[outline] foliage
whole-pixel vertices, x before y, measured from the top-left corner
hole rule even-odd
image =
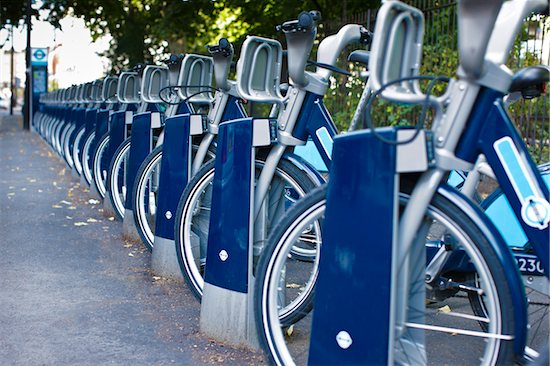
[[[117,70],[141,62],[157,61],[170,53],[196,52],[204,53],[204,46],[225,37],[237,44],[237,50],[247,34],[252,34],[269,37],[275,37],[275,25],[289,19],[294,19],[302,10],[320,10],[326,20],[337,19],[344,15],[362,10],[371,5],[378,4],[378,1],[344,0],[338,3],[328,0],[198,0],[71,0],[44,0],[43,9],[49,10],[48,21],[59,27],[59,21],[63,16],[70,14],[84,18],[94,37],[109,33],[113,38],[110,50],[107,55],[113,63],[113,68]]]
[[[21,19],[24,19],[26,12],[26,1],[16,0],[2,0],[0,3],[0,28],[2,28],[8,24],[12,24],[17,25]]]

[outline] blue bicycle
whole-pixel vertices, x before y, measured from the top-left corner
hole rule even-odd
[[[370,76],[368,87],[375,93],[362,101],[361,109],[377,96],[394,102],[422,104],[433,108],[435,115],[431,130],[414,129],[403,132],[408,136],[397,140],[388,139],[387,130],[361,131],[335,138],[330,183],[309,194],[289,210],[286,217],[272,231],[257,267],[255,310],[260,340],[272,362],[279,365],[305,364],[325,354],[324,362],[330,363],[330,356],[309,341],[316,324],[329,324],[331,319],[319,319],[313,310],[313,297],[325,316],[332,309],[335,318],[353,308],[353,303],[368,304],[370,298],[383,296],[379,293],[349,294],[349,288],[373,281],[392,295],[387,319],[380,313],[381,322],[390,323],[388,362],[403,364],[509,364],[517,360],[536,359],[540,350],[548,343],[548,295],[550,206],[548,188],[503,107],[502,99],[512,84],[549,81],[546,68],[534,68],[512,82],[512,74],[504,65],[520,25],[527,15],[546,6],[546,1],[521,1],[461,2],[459,23],[461,65],[457,81],[451,79],[446,94],[436,97],[420,90],[418,71],[423,32],[423,17],[420,11],[397,1],[386,1],[379,11],[369,63]],[[399,170],[399,221],[391,259],[376,256],[378,249],[370,243],[379,233],[363,231],[364,223],[387,211],[388,202],[363,200],[367,194],[362,183],[377,175],[375,160],[383,159],[372,154],[366,141],[374,134],[385,143],[396,144]],[[513,254],[490,218],[476,204],[447,183],[450,170],[472,170],[481,155],[485,157],[528,240],[527,249]],[[374,265],[391,268],[391,280],[385,289],[381,278],[360,278],[345,275],[356,268]],[[341,332],[329,337],[343,350],[352,345],[368,353],[370,344],[360,343],[361,337]],[[314,262],[301,262],[289,255],[296,243],[311,243],[318,253]],[[342,275],[323,288],[315,288],[320,274],[332,272],[336,267]],[[400,167],[399,149],[414,145],[424,138],[422,153],[408,150],[408,161]],[[528,268],[545,274],[529,284]],[[525,286],[542,300],[527,302]],[[524,286],[516,262],[523,266],[526,282]],[[532,307],[543,309],[527,317]]]

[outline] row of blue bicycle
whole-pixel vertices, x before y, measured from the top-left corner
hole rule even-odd
[[[519,96],[541,98],[550,75],[549,66],[531,66],[513,73],[505,65],[522,21],[534,12],[548,12],[546,0],[458,1],[459,68],[453,77],[419,75],[425,22],[421,11],[396,0],[383,2],[372,33],[358,24],[349,24],[318,42],[316,60],[310,60],[321,18],[319,12],[305,12],[277,27],[286,39],[286,52],[279,41],[250,35],[241,47],[234,80],[229,79],[235,49],[224,37],[206,55],[172,56],[161,65],[139,65],[118,75],[42,95],[32,126],[103,203],[105,212],[122,220],[124,236],[142,242],[152,253],[152,270],[159,275],[182,276],[201,303],[201,331],[223,342],[261,348],[276,365],[316,364],[519,364],[548,362],[549,324],[549,164],[536,166],[506,111],[506,105]],[[335,65],[344,48],[358,46],[347,59],[367,68],[369,76],[351,124],[365,117],[369,128],[339,134],[323,102],[332,73],[346,73]],[[372,127],[371,108],[380,100],[421,107],[422,113],[408,128]],[[477,192],[483,176],[497,181],[500,187],[482,201]],[[265,104],[266,115],[248,116],[244,104],[252,102]],[[438,83],[447,83],[444,93],[433,93]],[[288,71],[288,84],[281,84],[283,65]],[[430,110],[430,124],[424,121]]]

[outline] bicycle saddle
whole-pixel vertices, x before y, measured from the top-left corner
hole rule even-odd
[[[514,74],[511,85],[509,89],[510,92],[521,92],[524,99],[529,99],[537,97],[544,93],[544,84],[548,82],[550,78],[550,69],[548,66],[540,65],[525,67]]]

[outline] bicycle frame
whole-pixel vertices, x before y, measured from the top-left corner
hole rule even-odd
[[[465,118],[463,132],[456,133],[456,157],[466,162],[475,163],[480,154],[484,154],[513,210],[529,239],[547,277],[549,252],[548,240],[549,234],[550,208],[548,204],[548,190],[517,131],[513,125],[504,108],[502,101],[503,93],[483,87],[473,91],[477,96],[471,101],[472,107],[470,115]],[[513,292],[514,310],[517,320],[514,343],[516,354],[520,355],[524,352],[527,328],[526,305],[523,286],[515,260],[510,250],[500,234],[486,215],[475,208],[475,204],[458,192],[444,184],[447,197],[454,196],[456,204],[472,217],[477,216],[476,222],[490,232],[491,242],[506,271],[507,281],[517,290]],[[417,213],[425,211],[430,200],[437,189],[445,175],[446,169],[439,167],[423,174],[418,182],[400,222],[396,265],[407,266],[423,248],[411,248],[414,234],[420,225]],[[398,281],[399,287],[392,293],[397,302],[396,324],[403,324],[406,320],[406,304],[409,299],[398,294],[408,293],[408,284],[415,280],[410,278],[410,274],[403,274]]]
[[[481,152],[485,155],[489,164],[493,170],[502,189],[532,246],[540,261],[547,278],[549,274],[549,247],[548,243],[550,215],[550,206],[548,202],[549,192],[536,166],[502,104],[502,94],[488,89],[482,89],[476,108],[460,143],[457,149],[457,157],[472,162]]]
[[[329,113],[323,103],[323,97],[314,93],[306,91],[298,91],[298,94],[303,94],[303,101],[295,125],[291,128],[287,128],[285,132],[290,133],[292,138],[302,141],[306,141],[311,137],[320,155],[327,167],[330,167],[333,139],[337,132],[336,128]],[[257,218],[266,195],[271,181],[275,173],[276,166],[289,146],[280,140],[270,151],[263,169],[260,174],[255,192],[255,203],[254,218]],[[302,165],[307,163],[309,171],[315,171],[306,161],[300,159]],[[324,181],[318,172],[314,177],[321,183]],[[287,153],[286,156],[296,159],[299,158],[296,154]]]

